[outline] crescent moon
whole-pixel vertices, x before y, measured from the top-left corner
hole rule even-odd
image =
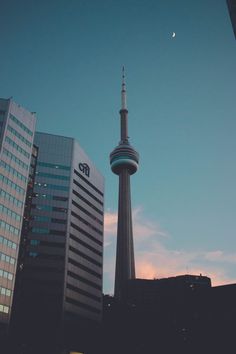
[[[174,31],[172,34],[172,38],[173,38],[177,35],[176,34]]]

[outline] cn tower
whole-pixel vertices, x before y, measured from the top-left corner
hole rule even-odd
[[[118,146],[110,153],[110,163],[112,172],[119,176],[119,190],[118,213],[117,238],[116,260],[115,281],[115,298],[120,301],[124,300],[125,296],[125,286],[128,279],[135,279],[135,271],[134,248],[133,241],[132,218],[131,200],[130,179],[130,175],[134,174],[138,169],[139,155],[129,143],[128,128],[128,113],[126,99],[126,89],[124,69],[123,66],[122,77],[121,106],[120,115],[120,141]]]

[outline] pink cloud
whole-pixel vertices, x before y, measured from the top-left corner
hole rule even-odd
[[[117,213],[111,212],[106,212],[104,216],[104,231],[105,235],[115,235],[117,230]]]
[[[236,282],[235,278],[230,277],[227,273],[230,269],[229,266],[236,263],[236,253],[227,253],[221,250],[204,250],[200,251],[179,249],[170,249],[165,245],[167,238],[170,239],[166,232],[162,229],[159,223],[148,219],[144,215],[142,208],[138,207],[133,210],[133,222],[135,253],[136,276],[145,279],[161,278],[186,274],[202,274],[210,277],[213,285],[221,285]],[[105,249],[104,274],[111,284],[113,289],[115,268],[115,250],[116,240],[117,224],[117,213],[108,211],[105,215],[105,246],[109,246],[110,253],[106,253],[106,247]]]
[[[236,263],[236,253],[224,253],[223,251],[217,250],[218,251],[214,251],[206,252],[205,254],[205,258],[210,261],[226,262],[229,263]]]

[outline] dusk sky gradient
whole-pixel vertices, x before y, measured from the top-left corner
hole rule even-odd
[[[119,115],[122,65],[126,66],[126,74],[129,116],[129,134],[132,144],[140,154],[140,169],[131,179],[137,276],[150,278],[189,273],[200,273],[212,277],[213,285],[236,282],[236,72],[236,44],[225,0],[70,0],[2,0],[0,4],[0,28],[1,42],[0,65],[0,97],[5,98],[12,96],[15,101],[24,107],[37,113],[37,130],[76,138],[104,176],[106,185],[105,200],[105,233],[104,292],[113,293],[116,237],[116,218],[118,198],[118,178],[110,171],[109,154],[119,141]]]

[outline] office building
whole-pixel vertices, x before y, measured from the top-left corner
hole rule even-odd
[[[8,333],[9,324],[11,316],[17,262],[21,231],[24,209],[24,205],[28,180],[30,163],[33,143],[36,119],[35,115],[17,104],[11,99],[1,99],[0,100],[0,334]]]
[[[130,175],[134,174],[138,168],[139,156],[135,149],[130,145],[128,133],[128,113],[126,101],[126,87],[124,73],[124,67],[123,69],[123,74],[121,98],[120,123],[121,129],[121,135],[119,145],[114,149],[110,155],[110,162],[112,171],[119,176],[119,191],[118,214],[117,240],[116,259],[115,282],[115,297],[123,302],[126,283],[128,279],[135,279],[135,264],[133,238],[131,201],[130,180]]]
[[[29,184],[25,214],[25,226],[22,230],[22,252],[19,260],[15,306],[18,320],[24,318],[24,323],[19,331],[20,321],[16,321],[16,330],[22,343],[28,347],[28,351],[42,350],[46,353],[45,345],[51,354],[55,345],[76,351],[83,351],[86,344],[84,339],[86,331],[91,333],[92,327],[101,321],[102,311],[102,283],[103,249],[104,179],[77,142],[71,138],[43,133],[36,133],[34,143],[36,147],[32,167],[33,191]]]

